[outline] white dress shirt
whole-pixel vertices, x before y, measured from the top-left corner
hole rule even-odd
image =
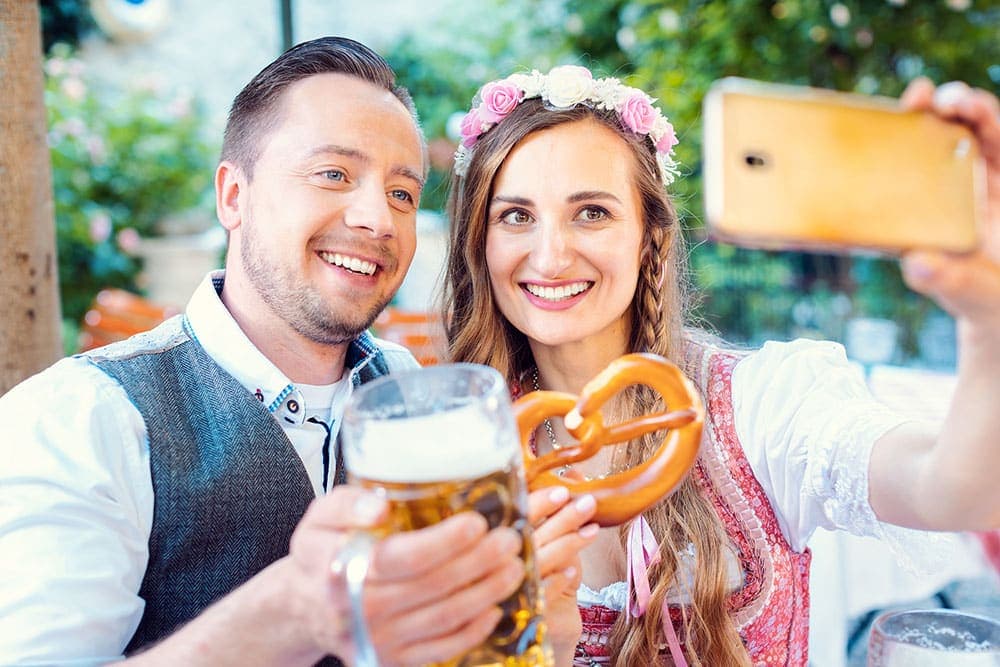
[[[66,358],[0,397],[0,519],[0,664],[97,665],[120,658],[142,616],[144,601],[137,595],[146,569],[153,512],[153,496],[147,435],[143,420],[119,384],[83,358]],[[304,465],[315,492],[322,494],[324,426],[306,421],[314,415],[326,420],[340,415],[352,389],[349,368],[338,383],[322,387],[294,384],[249,342],[216,293],[209,274],[197,289],[185,311],[193,333],[210,357],[266,405],[284,429]],[[399,345],[378,341],[392,369],[417,366],[411,355]],[[331,441],[336,438],[340,418],[333,419]],[[332,451],[328,486],[332,484],[334,464]]]

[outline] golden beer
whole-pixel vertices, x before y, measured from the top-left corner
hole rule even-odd
[[[378,531],[385,534],[426,528],[465,510],[483,514],[491,528],[512,527],[522,534],[525,575],[519,590],[502,603],[503,617],[489,638],[476,648],[436,667],[550,667],[554,661],[547,638],[530,524],[527,519],[527,495],[520,444],[505,381],[493,368],[472,364],[447,364],[391,374],[360,386],[346,406],[341,431],[345,466],[352,482],[382,495],[389,505],[388,519]],[[352,599],[352,611],[358,617],[357,605]]]
[[[432,525],[462,511],[476,511],[486,518],[490,527],[511,526],[523,535],[521,557],[525,564],[526,575],[519,589],[501,604],[503,615],[495,630],[481,646],[466,654],[444,663],[435,663],[435,667],[547,667],[553,664],[553,656],[546,640],[546,629],[542,611],[542,597],[537,583],[535,560],[530,525],[525,514],[526,494],[523,479],[517,467],[511,466],[476,478],[437,482],[406,482],[373,480],[352,476],[352,482],[374,491],[386,500],[389,507],[388,517],[383,525],[386,533],[414,530]]]

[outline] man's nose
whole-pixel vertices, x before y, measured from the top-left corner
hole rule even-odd
[[[558,221],[542,221],[538,227],[537,242],[532,250],[531,257],[533,268],[542,276],[548,278],[555,278],[560,276],[570,265],[572,261],[572,244],[571,231]]]
[[[345,222],[349,227],[366,230],[375,238],[386,238],[395,235],[395,227],[391,211],[384,190],[380,185],[373,183],[367,183],[356,189],[344,213]]]

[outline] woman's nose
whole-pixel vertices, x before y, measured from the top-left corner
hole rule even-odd
[[[540,276],[547,278],[557,278],[568,268],[572,261],[572,243],[571,232],[561,223],[544,222],[538,225],[538,236],[531,252],[531,259],[534,270],[538,272]]]

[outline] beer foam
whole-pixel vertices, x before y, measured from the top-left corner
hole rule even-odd
[[[511,426],[488,421],[476,406],[469,405],[430,415],[370,421],[366,424],[362,444],[350,447],[345,454],[347,470],[353,475],[371,480],[420,483],[477,478],[508,467],[519,452],[516,435]]]

